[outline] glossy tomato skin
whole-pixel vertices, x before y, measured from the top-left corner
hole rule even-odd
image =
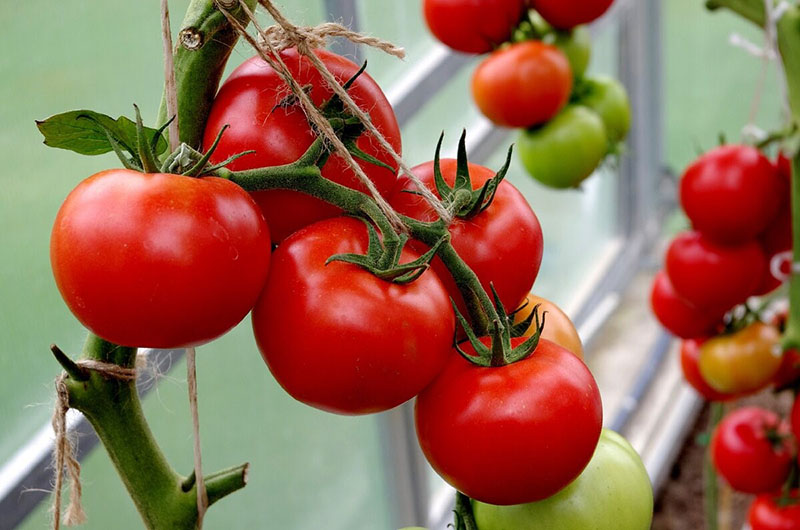
[[[777,214],[757,238],[767,258],[767,263],[761,283],[755,294],[760,295],[768,293],[780,286],[782,282],[780,278],[775,278],[770,269],[770,261],[778,254],[791,250],[793,246],[792,235],[792,223],[790,201],[791,185],[790,181],[791,175],[790,161],[782,155],[779,155],[775,165],[777,171],[780,176],[781,186],[781,202]]]
[[[248,194],[230,181],[214,177],[196,178],[166,174],[146,174],[124,169],[114,169],[96,174],[81,182],[67,197],[57,215],[51,237],[50,252],[55,281],[69,308],[82,324],[103,339],[120,345],[136,347],[169,348],[199,345],[220,336],[238,323],[252,308],[265,281],[270,261],[270,233],[258,208]]]
[[[719,335],[708,340],[700,348],[698,366],[704,380],[714,389],[723,393],[745,393],[754,392],[769,385],[777,373],[782,363],[782,355],[779,344],[781,334],[776,328],[761,322],[755,322],[734,333]]]
[[[538,274],[543,252],[543,239],[542,230],[537,217],[523,196],[510,182],[503,180],[498,187],[493,203],[484,211],[469,219],[455,219],[449,228],[452,244],[458,254],[475,273],[486,291],[490,292],[490,283],[494,286],[504,306],[509,309],[517,306],[529,291]],[[399,213],[424,221],[432,221],[439,218],[425,199],[415,194],[405,192],[417,189],[406,176],[400,178],[400,190],[390,202]],[[462,296],[446,267],[437,256],[431,264],[463,314],[467,315]],[[468,164],[473,189],[477,189],[496,174],[493,170],[475,164]],[[413,173],[432,191],[436,194],[433,171],[433,161],[412,168]],[[445,181],[450,185],[454,184],[457,163],[454,159],[441,159],[440,168]],[[418,242],[412,242],[418,252],[424,252],[428,248]]]
[[[471,83],[473,97],[478,107],[487,118],[497,125],[508,127],[529,127],[544,123],[556,116],[568,101],[572,86],[572,75],[567,57],[557,47],[537,41],[524,41],[495,51],[480,64],[474,72]]]
[[[680,361],[682,371],[687,382],[704,398],[709,401],[728,401],[736,398],[739,394],[731,393],[725,393],[717,391],[708,384],[701,373],[698,364],[700,353],[700,348],[705,339],[686,339],[681,342],[680,353]]]
[[[514,323],[523,322],[538,305],[539,318],[545,318],[545,326],[540,336],[572,352],[581,359],[583,359],[583,346],[579,335],[574,325],[566,313],[556,304],[549,300],[531,293],[525,298],[521,309],[514,316]],[[532,336],[537,332],[535,319],[523,336],[528,337]]]
[[[297,400],[320,409],[341,414],[365,414],[390,409],[415,396],[437,375],[452,352],[455,319],[446,291],[435,274],[429,270],[411,284],[399,285],[384,281],[356,265],[339,262],[324,263],[332,255],[342,253],[365,253],[368,241],[367,230],[362,221],[346,216],[318,222],[295,233],[276,249],[266,286],[253,311],[252,323],[258,347],[271,372],[284,389]],[[402,263],[419,257],[412,250],[404,250]]]
[[[585,364],[572,353],[543,338],[533,354],[525,360],[502,367],[479,367],[454,354],[440,375],[418,396],[415,412],[417,433],[421,448],[434,469],[452,486],[478,501],[499,505],[519,504],[543,499],[556,493],[577,477],[591,459],[600,434],[602,419],[602,408],[597,385]],[[525,338],[512,339],[512,346],[521,343]],[[463,349],[473,355],[474,350],[468,345]]]
[[[300,106],[282,104],[291,92],[275,71],[259,57],[253,57],[235,69],[221,87],[213,103],[204,136],[204,148],[209,148],[224,125],[230,124],[212,158],[212,162],[220,162],[235,154],[250,150],[257,151],[232,162],[228,167],[235,171],[291,163],[298,159],[316,138]],[[273,241],[279,242],[296,230],[318,220],[339,215],[338,209],[320,200],[297,192],[284,190],[269,190],[252,193],[271,229]],[[348,91],[360,108],[367,110],[373,123],[397,153],[401,153],[401,135],[393,110],[377,83],[366,73],[362,73]],[[301,58],[295,49],[286,49],[280,55],[294,77],[302,86],[311,86],[311,99],[319,106],[334,94],[307,58]],[[338,183],[366,193],[366,189],[340,156],[334,154],[322,169],[323,176]],[[314,51],[340,83],[344,83],[358,71],[359,66],[345,58],[323,49]],[[365,162],[358,162],[383,196],[391,194],[396,184],[396,172]],[[369,133],[363,133],[356,142],[359,148],[392,167],[397,165]]]
[[[603,15],[612,4],[614,0],[531,0],[530,4],[545,20],[553,26],[560,29],[566,29],[591,22]]]
[[[758,496],[751,505],[748,511],[748,520],[751,530],[800,530],[800,493],[796,490],[792,490],[790,497],[791,503],[784,506],[779,504],[781,497],[781,492],[767,493]]]
[[[754,293],[761,281],[766,261],[762,249],[755,240],[735,246],[724,246],[713,243],[698,232],[685,232],[675,237],[668,249],[665,262],[667,274],[677,294],[699,309],[710,311],[726,311],[735,305],[743,302]]]
[[[498,506],[476,502],[472,503],[477,525],[480,530],[578,530],[582,529],[603,530],[645,530],[650,528],[653,511],[653,495],[649,477],[640,457],[625,439],[613,431],[604,428],[591,461],[577,479],[553,496],[537,502],[510,506]]]
[[[529,175],[544,185],[555,188],[575,188],[595,171],[607,153],[608,141],[604,125],[600,117],[590,109],[577,105],[569,105],[557,116],[541,127],[521,131],[517,144],[517,151],[521,160]]]
[[[724,311],[713,311],[709,312],[698,309],[682,298],[676,293],[665,271],[659,271],[655,276],[652,284],[650,302],[654,314],[661,324],[670,332],[680,338],[688,339],[713,334],[722,321]]]
[[[461,52],[478,54],[489,52],[503,43],[510,40],[513,32],[522,19],[526,8],[526,0],[433,0],[424,0],[423,9],[426,22],[430,30],[438,40],[453,49]]]
[[[774,413],[768,410],[755,407],[745,407],[731,412],[717,425],[712,436],[710,448],[714,465],[720,475],[735,489],[740,492],[755,494],[776,491],[788,477],[792,463],[792,455],[789,426]],[[769,438],[774,435],[782,437],[781,442],[774,442]]]
[[[680,181],[680,201],[695,230],[701,232],[706,238],[719,244],[734,245],[744,243],[754,238],[764,230],[775,217],[782,202],[783,184],[780,175],[769,159],[754,147],[743,145],[723,145],[702,155],[687,168]]]

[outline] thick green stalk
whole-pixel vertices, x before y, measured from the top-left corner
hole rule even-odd
[[[710,449],[707,447],[705,451],[704,464],[704,494],[706,525],[706,530],[718,530],[718,509],[719,485],[716,472],[711,458]],[[710,405],[710,415],[708,433],[710,434],[722,418],[724,411],[724,405],[720,402],[712,402]]]
[[[69,406],[83,413],[92,425],[119,473],[147,528],[152,529],[191,529],[197,525],[196,491],[193,487],[184,492],[182,486],[186,479],[171,468],[156,442],[145,420],[134,381],[121,380],[106,376],[95,371],[88,371],[88,378],[68,377],[65,382],[69,393]],[[117,365],[124,368],[131,368],[135,366],[136,349],[117,346],[90,334],[84,349],[83,358]],[[209,491],[209,501],[213,502],[243,487],[246,481],[246,464],[206,477],[205,482]]]
[[[706,8],[713,10],[721,8],[725,8],[730,10],[759,26],[763,28],[765,20],[765,12],[763,0],[706,0]]]
[[[239,36],[215,6],[213,0],[192,0],[182,23],[174,56],[174,63],[178,101],[178,118],[180,130],[180,141],[196,148],[201,146],[206,122],[228,59]],[[241,7],[231,8],[231,12],[245,27],[248,21]],[[163,97],[157,121],[160,126],[167,121],[165,101]],[[244,0],[251,10],[255,7],[257,0]]]

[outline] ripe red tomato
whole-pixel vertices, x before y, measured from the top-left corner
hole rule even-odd
[[[290,163],[298,159],[316,138],[299,104],[285,105],[290,90],[274,70],[259,57],[253,57],[234,70],[219,90],[212,107],[204,136],[204,147],[208,149],[224,125],[229,124],[212,158],[212,162],[220,162],[235,154],[250,150],[257,151],[227,165],[231,170],[242,170]],[[338,215],[339,209],[320,200],[297,192],[284,190],[269,190],[252,193],[264,214],[275,242],[279,242],[296,230],[321,219]],[[396,152],[401,152],[401,135],[393,110],[377,83],[363,72],[347,91],[360,108],[368,110],[372,121]],[[295,49],[288,49],[280,53],[292,75],[302,85],[311,87],[310,96],[317,106],[332,97],[332,91],[308,60],[300,57]],[[366,193],[366,189],[339,155],[332,155],[321,172],[328,179]],[[338,81],[344,83],[358,71],[359,67],[348,59],[319,48],[316,53]],[[365,162],[358,162],[383,196],[389,197],[396,183],[396,172]],[[392,167],[397,167],[391,158],[367,132],[359,137],[357,144],[360,149]]]
[[[739,396],[736,394],[728,394],[719,392],[712,388],[705,380],[699,370],[698,363],[700,352],[700,346],[705,339],[686,339],[681,342],[680,357],[681,367],[685,378],[690,385],[702,396],[707,400],[712,401],[728,401]]]
[[[781,360],[781,364],[778,371],[772,379],[775,388],[780,388],[796,382],[800,377],[800,352],[793,349],[784,351]],[[800,432],[799,430],[795,432]]]
[[[490,282],[494,286],[504,306],[510,311],[527,295],[538,274],[543,252],[543,237],[539,221],[523,196],[510,182],[503,180],[497,188],[494,201],[486,210],[469,219],[455,219],[449,228],[452,238],[452,245],[460,256],[475,273],[486,291],[490,293]],[[400,213],[424,221],[432,221],[439,218],[424,198],[412,193],[397,192],[391,201],[392,206]],[[459,290],[446,267],[437,256],[432,265],[462,313],[466,315],[466,308]],[[468,164],[473,189],[477,189],[496,174],[493,170],[474,164]],[[413,171],[428,188],[435,193],[433,161],[414,167]],[[452,186],[455,179],[457,160],[443,159],[440,163],[441,172],[446,182]],[[400,179],[400,190],[415,190],[413,183],[405,176]],[[419,252],[424,252],[427,248],[420,243],[413,243]]]
[[[253,311],[252,321],[257,344],[271,372],[286,391],[299,401],[324,410],[344,414],[361,414],[387,410],[415,396],[436,376],[452,353],[455,319],[446,291],[435,274],[429,270],[411,284],[401,285],[382,280],[358,266],[336,261],[326,264],[327,258],[340,253],[365,253],[369,236],[364,223],[353,218],[340,217],[315,223],[290,236],[276,249],[266,286]],[[403,250],[403,263],[418,257],[412,250]]]
[[[524,41],[495,51],[478,66],[473,75],[471,83],[473,98],[483,114],[497,125],[508,127],[529,127],[546,122],[555,116],[568,103],[573,81],[568,59],[557,47],[537,41]]]
[[[792,463],[792,454],[789,425],[784,422],[773,412],[756,407],[746,407],[731,412],[718,424],[712,436],[710,448],[714,465],[720,475],[735,489],[742,492],[755,494],[774,491],[780,487],[789,475]]]
[[[732,245],[745,243],[760,234],[777,215],[784,191],[784,184],[773,163],[754,147],[743,145],[723,145],[702,155],[687,168],[680,181],[680,197],[681,203],[694,228],[710,240],[720,244]]]
[[[676,294],[667,274],[663,271],[659,271],[654,277],[651,292],[651,307],[656,317],[662,325],[673,334],[681,338],[688,339],[713,334],[721,322],[725,311],[716,311],[708,312],[698,309]]]
[[[568,29],[581,24],[589,23],[603,15],[612,4],[614,0],[531,0],[530,4],[546,21],[555,27],[561,29]]]
[[[513,32],[522,19],[526,8],[526,0],[425,0],[423,6],[425,19],[430,30],[436,38],[446,45],[458,51],[478,54],[488,52],[510,39]]]
[[[685,232],[675,237],[668,249],[666,257],[666,271],[677,294],[693,305],[702,310],[717,311],[725,311],[752,295],[760,283],[762,278],[766,260],[760,246],[755,240],[736,246],[721,246],[710,241],[698,232]]]
[[[778,213],[773,220],[757,238],[767,258],[767,263],[761,283],[755,294],[758,295],[765,294],[772,291],[781,285],[781,280],[773,276],[770,269],[770,262],[775,255],[792,249],[793,245],[792,236],[792,222],[790,202],[790,167],[784,167],[791,162],[780,154],[776,165],[778,172],[781,176],[781,204],[778,209]]]
[[[602,420],[602,409],[599,391],[593,377],[584,363],[569,351],[543,338],[531,356],[521,361],[501,367],[479,367],[454,354],[443,371],[418,397],[416,404],[416,426],[421,448],[434,469],[450,484],[467,495],[482,502],[500,505],[519,504],[547,498],[562,489],[579,475],[591,458],[599,438]],[[525,338],[512,339],[512,346],[521,343]],[[474,355],[472,347],[465,344],[464,351]]]
[[[789,504],[780,504],[781,493],[768,493],[760,495],[754,500],[748,511],[748,521],[751,530],[800,530],[800,492],[794,489],[789,496]]]
[[[215,177],[197,178],[166,174],[146,174],[124,169],[102,171],[81,182],[67,197],[56,218],[51,239],[51,263],[57,285],[69,308],[82,324],[99,336],[113,343],[135,347],[170,348],[202,344],[220,336],[239,322],[252,308],[264,284],[270,260],[269,231],[257,206],[246,192],[229,181]]]

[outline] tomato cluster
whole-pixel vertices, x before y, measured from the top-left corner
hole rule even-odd
[[[546,185],[558,188],[576,187],[593,172],[607,155],[617,151],[617,144],[624,140],[630,126],[630,108],[625,88],[617,81],[608,77],[584,77],[592,50],[588,30],[583,25],[601,16],[611,5],[611,0],[586,1],[518,0],[424,0],[424,12],[429,28],[438,39],[455,50],[467,53],[491,53],[477,67],[472,78],[471,87],[474,100],[481,112],[496,125],[523,129],[518,144],[521,161],[531,176]]]
[[[780,333],[775,326],[756,321],[747,309],[743,314],[731,310],[751,296],[768,293],[780,285],[780,280],[774,277],[770,264],[776,255],[791,248],[791,223],[788,212],[789,178],[779,161],[773,163],[756,148],[745,145],[723,145],[703,154],[686,169],[680,181],[680,201],[693,229],[677,235],[668,246],[665,271],[660,271],[654,279],[651,292],[652,309],[661,324],[684,341],[681,357],[686,379],[707,399],[722,400],[759,390],[778,377],[782,361],[779,345]]]
[[[744,407],[727,414],[716,427],[712,435],[710,449],[714,467],[730,486],[738,491],[759,496],[753,501],[748,514],[748,520],[753,530],[793,529],[800,528],[800,508],[793,473],[798,467],[797,443],[798,427],[796,419],[800,414],[800,406],[795,401],[791,424],[769,410],[756,407]]]

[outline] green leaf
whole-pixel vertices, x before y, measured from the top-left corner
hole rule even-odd
[[[76,110],[54,115],[42,121],[36,121],[36,125],[44,137],[44,144],[52,147],[70,150],[80,154],[93,156],[107,153],[115,149],[109,137],[110,135],[122,149],[133,155],[138,155],[136,123],[123,116],[115,119],[103,114],[88,110]],[[166,151],[168,147],[166,140],[161,136],[156,142],[157,130],[144,127],[144,134],[148,141],[154,144],[156,153],[160,154]]]

